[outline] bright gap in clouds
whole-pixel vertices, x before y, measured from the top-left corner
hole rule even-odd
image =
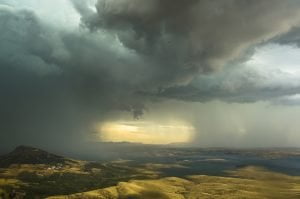
[[[246,62],[246,65],[251,66],[249,67],[255,68],[266,71],[276,69],[290,74],[293,75],[297,74],[300,78],[300,49],[296,46],[286,45],[272,44],[268,44],[257,49],[255,54],[252,56],[250,60]]]
[[[62,26],[64,29],[67,28],[72,28],[76,27],[80,24],[80,20],[81,16],[80,15],[75,9],[70,0],[53,0],[49,1],[41,0],[0,0],[0,4],[11,6],[15,8],[29,10],[34,11],[35,14],[43,21],[51,25],[58,27]]]
[[[190,142],[195,130],[193,126],[186,124],[182,122],[174,122],[166,124],[161,124],[153,122],[133,121],[128,122],[120,121],[114,122],[109,122],[102,124],[97,127],[97,132],[99,132],[99,140],[106,142],[127,142],[147,144],[162,144],[181,143],[185,143]]]
[[[299,87],[300,73],[300,48],[294,45],[288,45],[270,44],[257,49],[256,52],[248,62],[246,62],[246,66],[255,70],[261,75],[269,78],[266,82],[283,87],[286,87],[291,89]],[[278,103],[284,105],[300,105],[300,97],[299,92],[293,95],[282,96],[275,100],[275,104]]]

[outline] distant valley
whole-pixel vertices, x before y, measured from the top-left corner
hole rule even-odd
[[[0,198],[10,198],[12,194],[19,198],[48,198],[52,199],[75,198],[100,198],[104,199],[131,198],[155,198],[159,199],[171,198],[257,198],[300,198],[300,156],[300,151],[296,149],[224,149],[221,148],[215,149],[163,147],[148,146],[145,151],[141,145],[139,150],[121,154],[119,158],[111,161],[86,161],[73,159],[53,154],[37,148],[26,146],[19,146],[11,152],[0,157]]]

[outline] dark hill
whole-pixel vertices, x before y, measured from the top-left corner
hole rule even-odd
[[[11,152],[5,155],[1,156],[0,157],[0,167],[4,168],[8,167],[13,164],[47,164],[51,165],[56,164],[62,164],[66,163],[67,158],[53,154],[47,152],[43,150],[31,147],[25,146],[20,146],[16,148]]]

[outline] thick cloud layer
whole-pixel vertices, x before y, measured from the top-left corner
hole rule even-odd
[[[75,146],[86,138],[94,123],[109,119],[113,111],[130,111],[134,117],[139,117],[145,109],[145,105],[150,101],[159,102],[164,97],[193,101],[207,101],[217,98],[221,100],[238,102],[264,100],[298,93],[299,89],[289,85],[258,88],[255,84],[249,89],[244,79],[252,79],[248,73],[241,77],[239,88],[231,92],[227,89],[223,89],[223,83],[227,77],[217,75],[210,79],[210,74],[223,67],[239,63],[247,59],[254,51],[255,46],[265,43],[284,40],[278,38],[282,35],[288,39],[290,30],[299,25],[300,15],[299,11],[300,5],[298,0],[261,0],[257,1],[235,0],[222,1],[212,0],[192,0],[188,1],[176,0],[98,0],[94,6],[90,1],[73,0],[73,5],[81,16],[81,25],[75,27],[63,26],[59,23],[50,23],[38,14],[38,10],[18,8],[18,1],[11,4],[6,0],[0,0],[0,109],[1,128],[0,139],[6,146],[20,144],[37,144],[42,146],[57,147]],[[228,69],[234,80],[236,72]],[[56,0],[52,5],[59,9]],[[233,81],[230,86],[237,86],[236,82]],[[260,75],[253,75],[254,80]]]
[[[233,68],[230,68],[218,73],[209,75],[201,75],[193,80],[191,83],[185,86],[178,86],[166,89],[157,95],[162,97],[187,101],[200,102],[205,102],[213,100],[219,100],[227,102],[250,103],[261,101],[272,101],[276,103],[283,102],[283,100],[277,99],[286,96],[290,96],[298,94],[300,91],[300,86],[299,73],[293,74],[281,70],[276,67],[273,69],[268,68],[260,69],[251,65],[246,66],[241,66]],[[263,65],[258,67],[264,67]]]
[[[152,1],[144,0],[99,0],[97,4],[97,13],[93,15],[90,13],[83,16],[84,23],[93,30],[97,29],[109,31],[111,34],[115,34],[126,47],[135,51],[152,65],[154,73],[153,82],[158,83],[173,84],[171,83],[182,84],[187,83],[197,73],[205,72],[217,69],[233,61],[240,60],[247,55],[249,48],[266,41],[274,37],[287,32],[294,26],[299,23],[299,2],[294,0],[283,1],[277,0],[272,2],[265,0],[261,1],[231,0],[221,2],[217,0],[191,0],[187,1],[175,0],[156,0]]]
[[[137,118],[141,113],[143,107],[138,96],[134,96],[133,83],[138,80],[129,77],[130,73],[140,60],[129,53],[123,51],[117,46],[108,47],[111,43],[110,38],[82,32],[71,33],[53,29],[44,25],[33,13],[2,6],[0,12],[0,22],[1,26],[0,37],[1,42],[0,53],[0,59],[1,71],[0,75],[1,99],[1,139],[3,143],[14,143],[23,144],[35,142],[39,142],[43,144],[60,145],[65,142],[80,141],[85,137],[80,133],[88,131],[91,124],[106,117],[107,111],[118,110],[131,111]]]

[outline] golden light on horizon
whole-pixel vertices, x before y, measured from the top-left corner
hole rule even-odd
[[[186,143],[190,141],[192,136],[194,132],[194,127],[191,126],[182,122],[174,122],[166,124],[160,124],[153,122],[144,122],[134,121],[128,122],[120,121],[118,122],[108,122],[101,125],[97,126],[97,130],[99,133],[99,137],[101,141],[108,142],[128,142],[148,144],[159,144],[182,143]]]

